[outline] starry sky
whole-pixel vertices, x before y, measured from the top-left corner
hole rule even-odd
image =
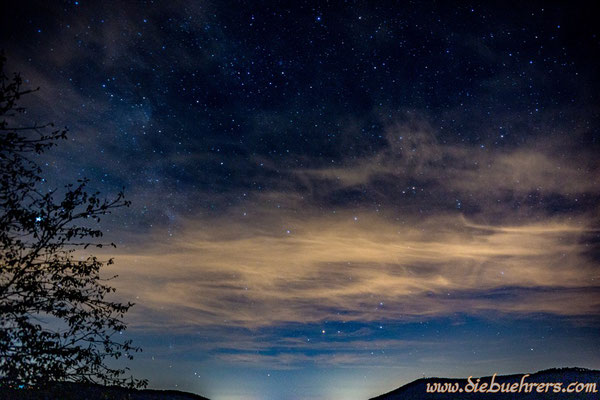
[[[42,88],[22,100],[29,120],[70,127],[69,139],[41,158],[50,187],[89,177],[92,187],[111,197],[123,187],[132,205],[101,222],[103,231],[119,247],[100,254],[117,260],[106,272],[118,273],[118,298],[137,302],[126,318],[130,328],[122,334],[145,349],[130,365],[134,374],[150,380],[150,387],[191,391],[218,400],[251,399],[367,399],[424,376],[459,376],[522,372],[565,366],[600,368],[600,119],[600,37],[597,10],[584,2],[359,2],[132,1],[121,2],[25,1],[2,3],[0,31],[9,71],[20,71],[29,86]]]

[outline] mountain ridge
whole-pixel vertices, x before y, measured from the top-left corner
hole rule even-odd
[[[545,384],[550,383],[560,383],[565,387],[570,384],[576,382],[584,384],[595,384],[596,392],[590,393],[567,393],[563,392],[555,393],[551,389],[547,392],[539,393],[534,390],[529,393],[520,392],[514,393],[476,393],[458,392],[430,393],[426,391],[427,383],[453,384],[465,389],[469,378],[448,378],[436,377],[420,378],[391,391],[368,400],[462,400],[466,399],[499,400],[517,399],[538,400],[558,400],[591,399],[598,400],[600,391],[600,370],[595,370],[578,367],[548,368],[534,373],[525,373],[502,375],[495,375],[495,382],[499,384],[506,384],[520,383],[525,375],[525,383]],[[18,399],[29,400],[49,400],[53,399],[70,400],[78,400],[83,399],[96,400],[209,400],[208,398],[192,393],[174,390],[142,389],[132,389],[116,386],[63,382],[44,389],[24,389],[0,388],[0,400]],[[490,383],[493,376],[471,377],[471,383]]]
[[[26,389],[0,388],[0,400],[11,400],[15,399],[30,400],[52,400],[56,399],[67,400],[80,400],[84,399],[89,400],[209,400],[208,398],[192,393],[175,390],[145,389],[133,389],[117,386],[105,386],[98,384],[92,384],[68,382],[62,382],[43,389]]]
[[[425,400],[474,399],[500,400],[517,399],[541,400],[558,399],[568,400],[575,399],[592,399],[597,400],[600,389],[600,371],[578,367],[564,367],[562,368],[551,368],[532,373],[526,373],[477,377],[471,377],[471,383],[489,384],[494,376],[494,382],[508,386],[516,383],[520,384],[523,377],[526,384],[536,383],[531,392],[502,393],[482,392],[458,392],[428,393],[426,389],[429,382],[430,388],[434,383],[458,385],[459,389],[466,389],[469,383],[468,378],[442,378],[438,377],[420,378],[391,391],[372,398],[369,400],[414,400],[421,399]],[[568,393],[562,391],[570,384],[575,382],[585,384],[595,384],[596,392],[590,393]],[[544,389],[548,383],[561,383],[560,392],[554,393],[554,386],[550,386],[549,390],[537,393],[537,384],[544,384]]]

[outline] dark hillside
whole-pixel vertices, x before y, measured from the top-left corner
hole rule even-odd
[[[468,379],[430,378],[419,379],[390,392],[374,398],[370,400],[455,400],[476,399],[499,400],[517,399],[536,400],[571,400],[578,399],[585,400],[590,399],[598,400],[600,391],[600,371],[580,368],[563,368],[559,369],[552,369],[536,372],[525,378],[524,383],[563,383],[558,393],[554,393],[555,386],[550,386],[547,391],[544,386],[541,393],[537,393],[537,385],[529,394],[523,391],[514,393],[467,393],[464,389],[462,392],[430,393],[426,391],[427,384],[440,383],[458,384],[459,390],[467,387]],[[577,393],[567,393],[566,387],[572,383],[595,384],[596,391],[592,393],[581,392]],[[496,376],[495,382],[508,388],[514,383],[520,383],[524,373],[512,375]],[[480,384],[491,382],[492,376],[479,378]],[[478,378],[474,377],[471,382],[476,383]]]
[[[62,383],[43,390],[7,389],[0,389],[0,400],[12,400],[16,399],[31,400],[52,400],[56,399],[67,400],[80,400],[84,399],[89,400],[208,400],[207,398],[193,394],[174,390],[141,390],[129,389],[120,387],[72,383]]]

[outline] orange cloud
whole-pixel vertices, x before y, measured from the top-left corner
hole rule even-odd
[[[405,320],[462,313],[479,313],[492,310],[505,313],[526,313],[543,312],[566,316],[597,315],[600,310],[600,298],[592,296],[597,285],[598,271],[585,255],[585,245],[580,242],[580,237],[590,231],[583,220],[551,220],[519,226],[491,226],[476,224],[460,216],[437,216],[422,220],[406,218],[401,221],[378,214],[341,212],[330,216],[302,216],[287,211],[275,218],[265,212],[234,224],[231,215],[211,220],[195,220],[178,235],[166,242],[156,233],[146,238],[148,245],[126,250],[116,256],[120,276],[120,291],[127,296],[139,295],[136,323],[147,326],[167,323],[174,326],[225,325],[255,328],[290,322],[315,322],[325,320]]]
[[[191,327],[228,326],[254,329],[288,323],[314,323],[326,320],[355,321],[406,321],[464,313],[469,314],[502,313],[520,315],[544,313],[575,318],[587,318],[600,315],[599,270],[589,256],[588,236],[598,231],[592,222],[597,219],[598,207],[592,206],[570,213],[554,214],[541,207],[515,207],[497,199],[503,192],[524,200],[533,193],[562,196],[571,200],[598,195],[598,162],[585,155],[568,158],[561,156],[556,143],[539,148],[532,144],[513,151],[489,152],[479,148],[438,143],[430,126],[420,123],[390,127],[387,132],[388,146],[375,155],[338,168],[295,170],[292,175],[301,183],[286,190],[252,194],[244,204],[212,217],[186,217],[184,225],[172,238],[158,229],[131,241],[140,244],[121,249],[115,256],[121,278],[116,282],[125,298],[137,298],[138,305],[133,311],[135,327],[183,329]],[[454,196],[471,199],[481,207],[467,216],[455,209],[437,209],[432,214],[414,214],[414,207],[398,207],[373,211],[362,205],[321,206],[311,190],[332,191],[359,185],[369,190],[384,190],[369,184],[376,178],[380,185],[426,180],[431,196]]]

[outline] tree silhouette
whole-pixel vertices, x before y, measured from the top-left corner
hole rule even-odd
[[[116,209],[130,205],[121,192],[112,200],[101,199],[99,192],[89,193],[86,188],[87,180],[79,180],[61,190],[48,190],[42,171],[35,158],[66,138],[67,129],[54,129],[52,124],[16,126],[24,117],[24,109],[18,106],[19,99],[33,90],[22,90],[22,78],[17,74],[10,78],[4,73],[5,57],[0,55],[0,348],[0,382],[2,386],[19,387],[39,387],[61,381],[89,382],[144,387],[147,381],[123,377],[127,369],[108,366],[111,359],[132,358],[132,354],[141,350],[128,341],[120,341],[116,339],[126,327],[123,316],[133,304],[110,301],[105,297],[116,290],[109,285],[110,278],[100,277],[101,268],[112,263],[112,259],[103,261],[94,256],[81,257],[82,251],[90,246],[103,247],[98,241],[103,233],[94,227],[103,216]]]

